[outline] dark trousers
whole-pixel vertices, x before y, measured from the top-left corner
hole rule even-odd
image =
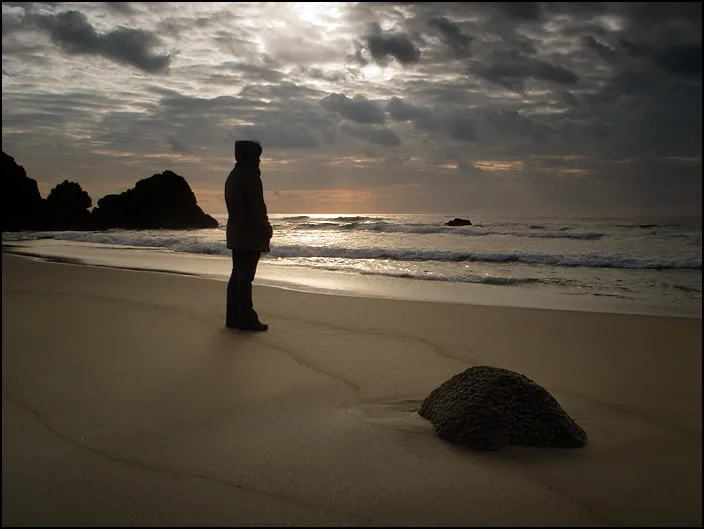
[[[258,322],[258,315],[253,308],[252,291],[252,286],[261,252],[246,250],[232,250],[233,266],[227,289],[226,324],[230,326],[247,325]]]

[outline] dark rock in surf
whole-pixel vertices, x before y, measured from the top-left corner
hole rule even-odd
[[[472,224],[471,220],[459,218],[455,218],[445,223],[444,225],[449,226],[471,226]]]
[[[185,179],[168,170],[137,182],[135,187],[117,195],[108,195],[99,200],[92,213],[94,223],[100,229],[122,228],[127,229],[201,229],[218,227],[218,221],[205,213],[199,207],[195,196]]]
[[[577,448],[587,445],[587,434],[560,406],[549,392],[525,376],[506,369],[488,366],[475,366],[451,378],[430,393],[422,404],[419,414],[433,424],[439,437],[445,440],[465,445],[474,450],[495,450],[508,445],[522,445],[534,447]]]

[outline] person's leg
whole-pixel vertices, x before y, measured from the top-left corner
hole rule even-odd
[[[266,330],[264,325],[259,322],[258,313],[253,309],[252,290],[252,286],[261,252],[247,251],[242,251],[237,253],[236,264],[237,269],[238,323],[240,328],[244,328],[256,330]]]
[[[237,278],[238,276],[236,262],[236,251],[232,250],[232,269],[230,278],[228,282],[227,289],[226,316],[226,327],[238,327],[238,282]]]

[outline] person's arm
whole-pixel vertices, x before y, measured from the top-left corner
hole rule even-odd
[[[251,216],[252,224],[258,228],[257,231],[261,230],[261,233],[265,234],[268,238],[271,238],[272,232],[272,228],[268,218],[268,214],[263,192],[263,187],[261,179],[258,175],[253,175],[247,179],[248,185],[247,200]]]

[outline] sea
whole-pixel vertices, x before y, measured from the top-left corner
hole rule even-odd
[[[262,256],[255,283],[312,292],[475,304],[523,306],[562,309],[664,314],[701,317],[702,281],[702,219],[522,218],[419,214],[359,215],[281,214],[269,216],[274,229],[271,252]],[[226,215],[215,215],[220,227],[202,230],[113,230],[97,232],[3,232],[3,249],[58,261],[196,275],[226,281],[232,262],[225,244]],[[445,226],[445,221],[458,216],[472,220],[472,226]]]

